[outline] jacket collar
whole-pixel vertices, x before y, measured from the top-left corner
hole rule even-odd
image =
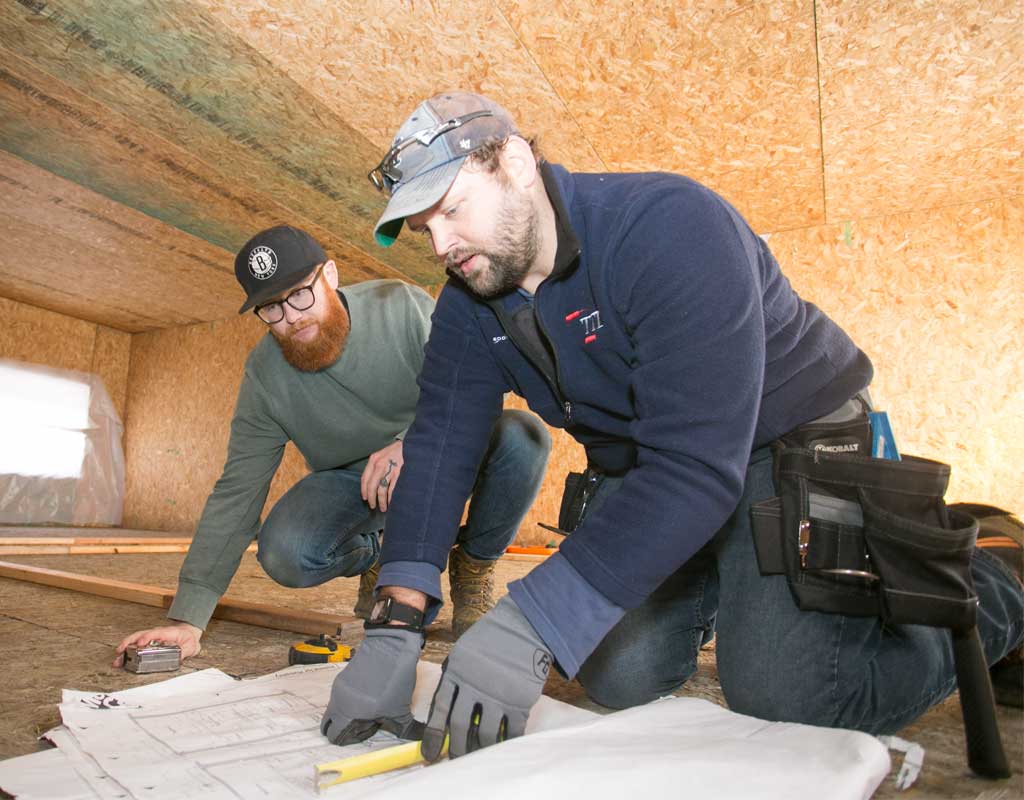
[[[563,187],[571,202],[571,181],[569,173],[559,166],[554,166],[543,160],[540,167],[544,187],[555,213],[556,235],[557,242],[556,251],[551,277],[557,278],[570,273],[577,263],[580,253],[579,241],[573,228],[563,197]]]

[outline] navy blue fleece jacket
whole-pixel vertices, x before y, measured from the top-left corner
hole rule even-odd
[[[553,359],[537,355],[510,319],[519,305],[531,302],[518,292],[483,302],[453,280],[439,296],[426,349],[415,420],[405,439],[403,472],[388,513],[379,584],[398,583],[440,598],[439,579],[506,391],[516,392],[550,425],[567,429],[585,447],[591,464],[625,476],[621,487],[562,544],[559,553],[510,586],[510,593],[570,678],[625,610],[636,606],[712,537],[738,504],[751,451],[804,422],[829,413],[871,382],[870,360],[835,323],[793,291],[766,245],[726,201],[694,181],[672,174],[575,174],[546,163],[541,172],[559,222],[555,269],[532,297],[534,316]]]

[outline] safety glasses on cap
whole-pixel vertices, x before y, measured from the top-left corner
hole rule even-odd
[[[402,179],[403,173],[400,168],[402,152],[415,142],[427,148],[439,137],[477,118],[494,115],[492,110],[479,110],[440,123],[412,134],[393,145],[378,165],[368,173],[368,178],[379,191],[389,195],[393,192],[394,188]]]

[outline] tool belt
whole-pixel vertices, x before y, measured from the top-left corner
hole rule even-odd
[[[943,499],[950,475],[949,465],[908,455],[897,461],[790,446],[783,440],[774,444],[773,463],[779,496],[751,507],[756,552],[761,574],[785,574],[799,609],[860,616],[877,616],[888,622],[968,629],[975,625],[977,599],[970,572],[970,560],[979,527],[974,517],[948,509]]]
[[[750,506],[753,535],[759,569],[763,575],[785,575],[797,606],[802,610],[881,618],[885,622],[950,628],[968,744],[968,763],[975,772],[986,777],[1007,777],[1009,770],[996,723],[990,680],[975,623],[978,601],[970,571],[970,561],[978,533],[978,522],[972,515],[948,508],[943,500],[951,471],[947,464],[906,455],[900,461],[871,457],[870,423],[866,410],[862,417],[837,423],[814,422],[796,429],[772,444],[776,497]]]

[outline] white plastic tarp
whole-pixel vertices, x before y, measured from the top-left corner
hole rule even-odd
[[[52,524],[116,526],[121,523],[124,493],[124,459],[122,447],[122,423],[100,377],[92,374],[58,369],[0,358],[0,524]]]

